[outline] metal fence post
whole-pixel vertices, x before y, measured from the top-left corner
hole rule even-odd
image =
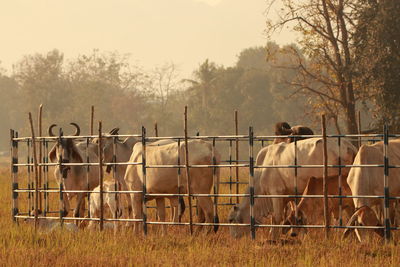
[[[239,163],[239,139],[237,138],[238,134],[238,112],[236,109],[234,114],[235,124],[235,130],[236,140],[235,153],[236,165],[240,164]],[[237,165],[235,169],[236,173],[236,194],[239,194],[239,168]],[[239,202],[239,196],[236,196],[236,204],[240,203]]]
[[[10,153],[11,159],[10,163],[11,162],[12,186],[12,216],[13,222],[17,223],[17,219],[16,217],[18,214],[18,192],[15,192],[15,190],[18,190],[18,166],[15,166],[15,164],[18,164],[18,141],[15,141],[14,138],[18,137],[18,133],[13,130],[10,130],[10,145],[11,150]]]
[[[255,202],[254,193],[254,163],[253,150],[254,140],[253,127],[249,127],[249,176],[250,196],[250,225],[251,237],[254,241],[255,237],[255,227],[254,208],[254,200]]]
[[[389,189],[389,180],[388,182],[389,174],[389,161],[388,154],[389,138],[388,127],[385,123],[384,128],[384,149],[383,147],[384,153],[384,222],[385,227],[384,230],[384,235],[386,242],[390,241],[391,237],[390,228],[390,217],[389,210],[390,206]]]
[[[87,212],[87,216],[90,218],[91,215],[90,212],[91,207],[90,202],[90,196],[89,189],[90,191],[89,178],[90,167],[89,162],[90,164],[89,155],[89,145],[90,141],[88,140],[91,138],[86,138],[86,152],[85,150],[86,156],[86,162],[87,164],[85,168],[86,174],[86,190],[88,191],[87,196],[88,208]],[[92,136],[92,133],[91,134]]]
[[[146,131],[145,127],[142,126],[142,176],[143,174],[142,196],[143,224],[143,232],[146,237],[147,234],[147,215],[146,196],[147,192],[146,183]]]
[[[102,132],[102,123],[103,122],[99,121],[98,134],[98,140],[99,138],[98,144],[99,172],[100,199],[100,231],[103,231],[104,227],[104,200],[103,189],[104,191],[103,184],[103,159]]]
[[[181,193],[181,168],[179,166],[177,170],[178,174],[177,179],[178,179],[177,183],[178,187],[178,194],[180,195]],[[182,165],[181,164],[181,155],[180,151],[181,145],[181,139],[178,139],[177,141],[177,145],[178,153],[177,162],[178,166]],[[179,196],[178,206],[178,222],[181,222],[182,212],[182,208],[181,201],[179,200],[184,199],[181,197],[183,196]]]
[[[229,163],[230,167],[229,168],[229,194],[232,194],[232,182],[233,184],[232,175],[232,140],[229,140]],[[232,204],[232,196],[230,196],[229,199],[229,204]]]
[[[27,145],[27,169],[28,187],[28,191],[29,189],[28,196],[28,212],[30,216],[33,209],[32,198],[33,194],[31,190],[33,189],[33,187],[31,179],[31,165],[30,167],[31,161],[31,140],[29,139],[28,138],[26,143]]]
[[[63,219],[65,207],[64,204],[64,197],[63,193],[64,189],[64,182],[62,177],[60,178],[59,191],[59,215],[60,225],[63,226]],[[58,165],[60,173],[59,175],[61,175],[62,163],[62,155],[60,154],[58,158]],[[58,141],[57,141],[60,145],[62,141],[62,136],[63,134],[61,128],[59,131]]]
[[[45,189],[43,196],[44,194],[44,216],[47,216],[47,214],[49,210],[49,194],[47,190],[49,190],[48,173],[49,168],[48,163],[49,163],[48,156],[48,143],[49,141],[45,139],[43,139],[44,144],[42,145],[44,146],[43,161],[45,164],[45,166],[43,168],[43,176],[44,178],[43,183],[44,191]]]
[[[338,158],[339,169],[338,172],[338,192],[340,197],[339,200],[339,226],[342,226],[343,224],[342,212],[343,212],[342,208],[343,204],[343,198],[341,197],[343,193],[342,190],[342,170],[341,163],[342,165],[341,158],[341,138],[339,135],[338,140],[338,151],[339,149]],[[361,145],[361,142],[360,143]]]
[[[325,115],[322,115],[321,119],[322,121],[322,126],[323,146],[323,193],[324,199],[323,197],[324,203],[324,211],[325,231],[325,238],[328,239],[329,237],[329,223],[330,225],[329,219],[330,213],[329,215],[328,208],[328,199],[327,188],[328,168],[327,166],[328,162],[327,146],[326,127],[326,122]]]
[[[294,166],[295,164],[294,173],[295,174],[294,176],[295,182],[294,180],[295,188],[295,195],[297,196],[298,194],[298,170],[297,166],[298,162],[297,157],[297,138],[295,135],[294,140]],[[299,201],[297,197],[296,196],[295,201],[295,223],[297,226],[298,222],[298,208],[297,206]]]
[[[117,158],[116,154],[117,150],[117,141],[118,137],[112,137],[113,143],[113,155],[112,160],[113,164],[112,169],[112,174],[114,182],[114,191],[119,191],[119,184],[117,178],[117,167],[116,162],[117,164]],[[115,220],[117,217],[118,219],[118,211],[120,206],[119,205],[119,200],[118,193],[115,193],[114,197],[116,205],[115,215],[114,213]]]
[[[42,137],[42,115],[43,105],[41,104],[39,105],[38,118],[38,137]],[[38,160],[39,158],[39,163],[43,163],[42,158],[42,142],[43,141],[39,140],[36,142],[38,143],[39,153]],[[38,182],[40,186],[42,183],[42,171],[44,167],[40,166],[38,166]],[[39,192],[39,208],[42,212],[43,203],[42,202],[42,194],[43,193]]]
[[[216,227],[215,223],[219,223],[218,218],[218,200],[217,193],[219,192],[218,187],[219,189],[219,184],[217,184],[218,180],[217,182],[216,176],[217,168],[214,166],[212,170],[213,176],[213,184],[214,202],[214,225],[214,230]],[[215,138],[213,138],[212,143],[212,164],[214,165],[218,164],[216,163],[215,150]]]

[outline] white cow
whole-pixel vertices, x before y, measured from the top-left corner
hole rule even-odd
[[[384,195],[384,169],[381,167],[352,167],[348,176],[347,181],[354,196],[368,195],[373,196],[380,196]],[[376,198],[353,198],[356,211],[349,221],[348,225],[354,225],[357,220],[360,225],[371,226],[384,225],[383,216],[383,208],[384,200]],[[379,142],[369,145],[362,145],[354,161],[354,165],[360,165],[383,164],[384,160],[384,154],[383,152],[384,142]],[[400,169],[396,168],[391,168],[389,172],[388,182],[389,186],[389,196],[400,196]],[[389,141],[388,149],[389,165],[400,165],[400,139]],[[390,218],[393,223],[395,217],[398,217],[397,211],[394,207],[396,203],[393,199],[390,202]],[[370,230],[355,230],[359,241],[364,241]],[[376,230],[374,231],[383,237],[383,230]],[[347,229],[345,232],[345,236],[352,231]]]
[[[295,181],[294,168],[280,168],[266,168],[260,169],[255,172],[255,194],[278,195],[295,194]],[[295,143],[280,143],[268,146],[262,149],[257,156],[256,165],[270,166],[283,165],[293,165],[295,161]],[[323,142],[322,138],[311,138],[297,142],[297,165],[323,165]],[[272,213],[272,220],[273,224],[280,224],[284,218],[284,208],[291,199],[285,198],[274,198],[270,199],[262,198],[256,198],[254,208],[256,222],[261,222],[262,218]],[[355,155],[357,150],[348,140],[342,139],[340,154],[337,141],[331,139],[327,141],[328,164],[333,165],[338,165],[339,156],[342,164],[352,164]],[[229,216],[229,221],[236,223],[250,223],[250,202],[248,196],[239,205],[234,207]],[[310,177],[322,178],[324,168],[298,168],[297,185],[298,192],[303,192],[307,184]],[[231,232],[232,236],[239,237],[243,235],[248,227],[235,227],[231,226]],[[278,228],[271,228],[271,239],[276,240],[279,236],[280,232]],[[338,168],[328,168],[328,176],[333,176],[338,175]],[[345,176],[349,170],[343,167],[342,172]]]
[[[159,194],[166,193],[172,194],[181,193],[187,193],[187,179],[185,170],[181,168],[180,184],[178,188],[178,176],[176,168],[147,168],[146,183],[147,193]],[[178,149],[178,142],[161,142],[146,146],[146,165],[177,165],[178,161],[178,151],[179,151],[181,164],[185,163],[185,145],[183,141]],[[191,193],[196,194],[209,194],[213,184],[213,179],[212,168],[190,168],[190,177],[191,181],[190,186]],[[189,165],[209,165],[213,164],[212,153],[212,145],[208,142],[200,140],[191,140],[188,142],[189,148]],[[125,175],[125,180],[130,191],[142,191],[143,181],[142,165],[129,165]],[[210,197],[198,197],[198,216],[199,222],[213,222],[214,216],[213,207],[213,203]],[[143,215],[142,204],[142,193],[135,193],[131,195],[133,210],[133,217],[136,219],[141,219]],[[142,158],[143,148],[141,143],[137,143],[134,147],[130,162],[142,162]],[[148,197],[147,200],[156,199],[158,210],[158,215],[161,221],[165,221],[165,209],[163,205],[164,197]],[[170,199],[172,206],[178,207],[178,197],[166,197]],[[178,209],[175,208],[174,221],[179,221]],[[216,164],[220,162],[220,154],[215,150]],[[219,179],[219,170],[217,167],[217,179]],[[215,232],[218,227],[214,227]]]
[[[103,202],[104,206],[108,206],[109,209],[114,219],[121,216],[122,212],[120,208],[121,205],[117,202],[115,197],[115,193],[103,193]],[[100,185],[95,188],[91,194],[90,201],[90,218],[99,218],[100,216],[101,205],[100,204]],[[103,191],[115,191],[115,181],[108,180],[103,182]],[[90,221],[88,227],[90,229],[95,227],[96,223],[95,221]]]

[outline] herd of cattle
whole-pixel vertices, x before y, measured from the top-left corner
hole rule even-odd
[[[293,165],[296,156],[297,165],[323,165],[323,139],[312,137],[314,131],[304,126],[291,127],[286,123],[276,123],[275,135],[301,135],[295,143],[291,137],[276,138],[272,144],[262,148],[257,155],[255,166],[274,166]],[[322,195],[322,168],[297,168],[295,180],[295,169],[286,167],[266,168],[255,168],[254,181],[254,195],[293,195],[300,191],[305,195]],[[296,202],[291,198],[254,198],[254,220],[258,224],[268,216],[272,217],[272,225],[302,225],[311,224],[322,217],[323,211],[322,199],[304,198]],[[146,168],[146,200],[156,199],[157,219],[165,222],[165,198],[169,199],[172,212],[172,221],[179,222],[185,208],[184,199],[173,194],[187,194],[187,177],[183,170],[179,176],[176,168]],[[384,192],[383,167],[353,167],[345,168],[328,168],[327,186],[329,195],[366,196],[382,196]],[[114,216],[137,219],[143,219],[143,199],[142,194],[144,177],[141,164],[127,165],[116,165],[115,177],[118,182],[118,190],[135,191],[135,193],[121,194],[117,203],[114,193],[104,193],[104,204],[108,206]],[[384,226],[384,202],[382,198],[345,198],[341,201],[337,198],[329,198],[329,215],[338,220],[340,206],[348,225],[377,226]],[[91,167],[87,173],[87,166],[67,164],[54,167],[54,175],[57,182],[63,184],[65,190],[89,190],[97,193],[90,194],[90,216],[98,219],[100,207],[99,167]],[[329,139],[326,141],[328,165],[360,165],[383,164],[384,159],[383,142],[362,145],[358,150],[349,140],[342,139],[340,149],[336,140]],[[90,143],[69,139],[59,138],[48,154],[52,163],[98,163],[98,138],[92,139]],[[143,145],[137,138],[129,137],[122,141],[117,139],[116,143],[112,135],[118,135],[118,127],[105,135],[101,142],[105,163],[113,162],[114,152],[119,162],[142,163]],[[162,140],[146,144],[146,165],[176,165],[185,162],[185,143],[172,140]],[[218,165],[221,161],[221,155],[214,150],[211,143],[200,139],[188,140],[191,165]],[[217,174],[213,176],[213,168],[190,168],[190,194],[210,194],[215,177],[219,177],[219,168],[216,168]],[[234,206],[229,214],[228,221],[233,224],[250,224],[250,197],[244,197],[240,204]],[[214,223],[218,217],[214,212],[213,202],[210,196],[197,197],[198,213],[198,222]],[[75,197],[74,217],[84,216],[86,193],[68,193],[63,199],[64,216],[67,216],[70,209],[70,200]],[[391,168],[389,176],[390,196],[398,196],[400,192],[399,168]],[[388,152],[391,165],[400,164],[400,140],[389,141]],[[270,231],[271,240],[275,240],[289,231],[295,237],[299,228],[282,228],[272,227]],[[354,230],[359,240],[365,240],[370,233],[375,232],[383,237],[383,229],[367,230],[359,230],[352,228],[345,231],[345,236]],[[249,231],[249,227],[231,225],[230,230],[232,237],[240,237]],[[390,199],[390,223],[396,226],[397,210],[397,201]],[[104,181],[103,191],[114,191],[114,181]],[[53,129],[57,125],[51,125],[49,129],[49,135],[54,136]],[[76,128],[75,136],[79,136],[80,130],[78,125],[72,123]],[[90,220],[89,227],[95,227],[96,223]],[[107,165],[106,171],[111,172],[111,165]],[[135,229],[139,230],[139,223],[135,223]],[[163,197],[159,194],[170,194]],[[215,225],[214,232],[219,228]],[[215,182],[218,188],[219,180]],[[339,193],[339,182],[341,189]]]

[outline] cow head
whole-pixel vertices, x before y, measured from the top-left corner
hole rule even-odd
[[[286,122],[277,122],[275,126],[275,135],[279,136],[282,135],[288,135],[292,134],[291,126]],[[283,137],[281,138],[275,138],[273,143],[276,144],[283,142],[287,142],[287,137]]]
[[[307,223],[307,219],[305,215],[301,210],[297,210],[297,217],[296,214],[296,207],[294,203],[293,202],[289,202],[290,206],[289,211],[289,213],[284,222],[283,225],[291,225],[289,226],[298,225],[306,225]],[[303,228],[304,232],[308,230],[305,228],[289,227],[285,227],[281,229],[283,234],[287,234],[289,232],[291,237],[296,237]]]
[[[62,138],[63,133],[61,128],[58,137],[56,144],[52,148],[49,153],[49,158],[51,162],[55,163],[55,162],[59,163],[61,160],[61,163],[79,162],[83,162],[82,157],[81,157],[73,140],[69,138],[68,139]],[[70,170],[70,166],[59,165],[59,171],[61,175],[64,179],[67,178],[68,172]],[[80,132],[79,126],[75,123],[71,123],[76,129],[74,136],[79,136]],[[48,132],[49,130],[49,136],[55,136],[53,133],[53,128],[57,126],[54,124],[49,127]]]
[[[362,207],[357,209],[349,220],[347,226],[355,226],[357,221],[359,225],[364,226],[382,226],[378,217],[374,211],[369,207],[368,206],[364,206]],[[352,231],[355,230],[355,232],[359,241],[362,242],[367,238],[367,231],[371,232],[371,230],[361,229],[347,228],[343,234],[343,239],[347,238]],[[383,229],[374,229],[373,231],[381,237],[384,237],[384,234]]]
[[[308,127],[300,125],[296,125],[298,126],[294,126],[291,128],[292,132],[291,135],[314,135],[314,132]],[[307,139],[307,137],[297,137],[296,139],[297,141]],[[294,138],[292,138],[291,141],[292,143],[294,140]]]
[[[236,224],[246,224],[250,223],[250,215],[249,217],[250,212],[248,207],[243,206],[239,205],[234,205],[236,206],[233,206],[228,217],[228,219],[229,223]],[[231,236],[235,238],[239,238],[243,236],[244,234],[249,232],[249,227],[247,226],[231,226],[230,228],[230,232]]]
[[[295,126],[291,127],[287,122],[277,122],[275,126],[275,135],[279,135],[277,136],[284,135],[314,135],[314,132],[308,127],[300,125]],[[274,143],[275,144],[283,142],[289,143],[294,141],[294,138],[287,137],[283,137],[281,138],[275,138]],[[300,137],[296,138],[297,141],[302,140],[307,138],[301,138]]]
[[[104,135],[102,139],[103,160],[103,162],[107,163],[111,163],[112,162],[113,152],[113,146],[114,138],[110,137],[112,135],[118,135],[119,129],[120,128],[113,128],[109,133]],[[106,172],[110,174],[112,167],[112,165],[107,165],[106,168]],[[98,145],[99,143],[99,138],[94,138],[91,142]],[[120,140],[115,140],[118,141]]]

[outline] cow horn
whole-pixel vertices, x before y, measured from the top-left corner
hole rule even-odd
[[[49,136],[53,137],[54,136],[55,136],[52,130],[54,130],[52,129],[58,125],[55,124],[54,124],[50,125],[50,127],[48,128],[48,132]]]
[[[71,122],[70,125],[74,126],[76,128],[76,132],[75,132],[74,136],[79,136],[80,134],[80,127],[78,126],[79,125],[73,122]]]
[[[354,226],[359,214],[361,209],[359,209],[355,212],[354,213],[349,220],[347,224],[347,226]],[[342,236],[342,239],[346,239],[348,237],[350,233],[354,231],[354,229],[352,228],[346,228]]]
[[[118,128],[113,128],[109,133],[110,135],[114,135],[118,134],[118,133],[120,129],[117,127]]]

